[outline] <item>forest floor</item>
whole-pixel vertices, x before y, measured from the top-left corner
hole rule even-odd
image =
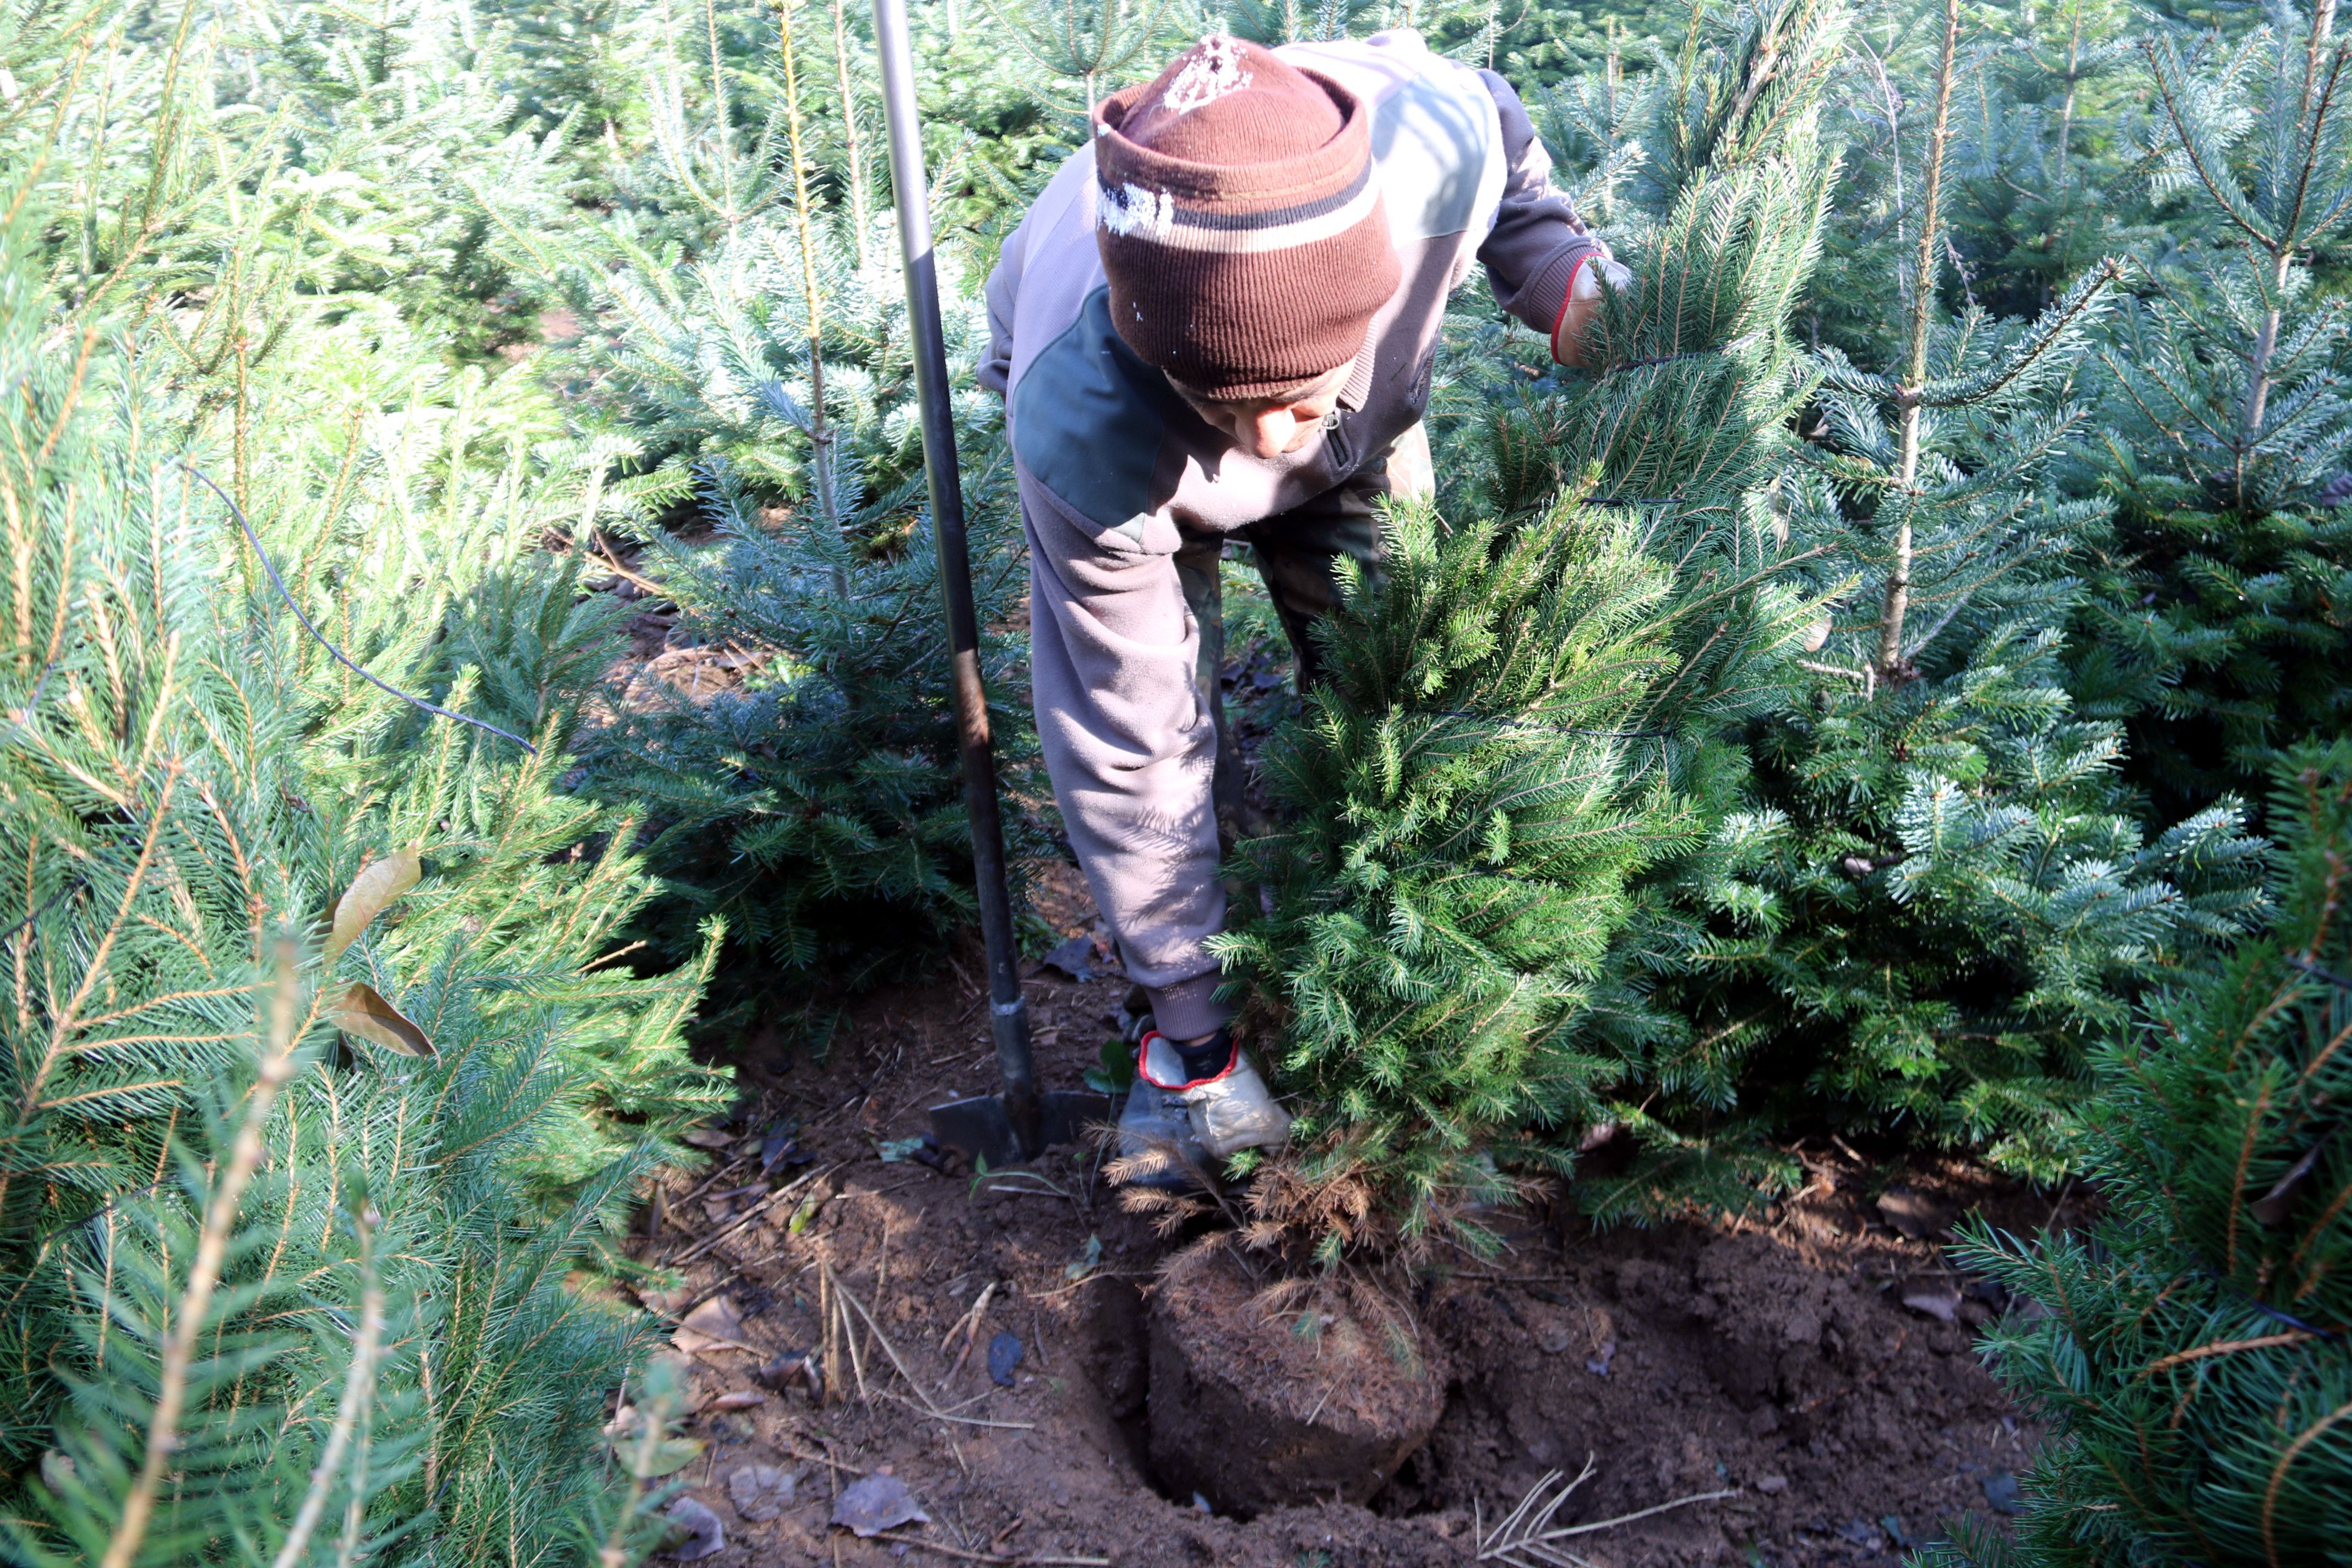
[[[1595,1467],[1557,1521],[1599,1521],[1704,1491],[1734,1493],[1574,1540],[1594,1565],[1890,1563],[1966,1512],[2002,1513],[2039,1434],[2011,1411],[1970,1350],[1971,1332],[2004,1305],[1990,1283],[1962,1279],[1941,1259],[1948,1226],[1970,1211],[2018,1233],[2080,1219],[2084,1199],[2035,1194],[1959,1161],[1870,1157],[1842,1142],[1800,1150],[1811,1184],[1753,1221],[1591,1232],[1570,1198],[1507,1216],[1507,1250],[1437,1272],[1416,1304],[1445,1369],[1448,1397],[1433,1439],[1368,1507],[1308,1504],[1241,1521],[1160,1492],[1147,1459],[1145,1295],[1173,1243],[1121,1208],[1092,1148],[1055,1148],[1029,1168],[979,1177],[919,1144],[929,1104],[995,1087],[985,1016],[967,954],[942,983],[872,994],[853,1010],[824,1062],[738,1063],[745,1093],[736,1121],[711,1133],[713,1169],[675,1177],[636,1245],[644,1262],[679,1268],[688,1285],[647,1303],[688,1326],[694,1433],[709,1446],[685,1478],[727,1531],[710,1566],[961,1561],[1312,1567],[1471,1563],[1477,1520],[1491,1525],[1549,1470]],[[1033,963],[1026,987],[1043,1083],[1076,1089],[1111,1034],[1128,984],[1100,953],[1084,981]],[[865,1541],[830,1524],[840,1489],[887,1469],[929,1517]],[[856,1344],[836,1342],[839,1379],[826,1405],[771,1363],[819,1349],[827,1294],[855,1301]],[[1047,878],[1043,911],[1067,935],[1098,930],[1074,869]],[[793,1478],[791,1503],[771,1511],[759,1465]]]

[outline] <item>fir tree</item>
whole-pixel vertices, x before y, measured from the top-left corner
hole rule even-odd
[[[705,1024],[721,1028],[803,1007],[812,996],[933,963],[971,914],[970,867],[931,533],[920,509],[920,457],[902,289],[892,267],[857,264],[855,246],[794,174],[806,151],[804,78],[783,73],[767,130],[745,147],[687,114],[675,60],[660,67],[674,113],[634,184],[674,216],[625,216],[589,233],[593,245],[557,254],[536,240],[524,214],[503,214],[513,242],[593,324],[572,363],[587,372],[588,440],[612,468],[574,529],[583,548],[604,532],[652,545],[630,574],[675,608],[665,642],[688,667],[680,679],[627,672],[608,722],[590,740],[588,790],[648,817],[648,854],[671,891],[650,929],[661,953],[684,960],[706,920],[723,918],[743,956]],[[1017,791],[1031,731],[1022,669],[1003,631],[1026,585],[993,401],[968,384],[958,393],[981,616],[998,740]],[[969,364],[986,329],[979,303],[955,295],[950,309],[950,353]],[[1015,818],[1017,848],[1044,847]]]
[[[634,1318],[575,1280],[601,1268],[635,1187],[729,1089],[682,1050],[702,971],[646,979],[607,968],[649,887],[622,818],[560,790],[582,704],[614,647],[610,616],[580,602],[578,564],[543,552],[545,520],[577,513],[583,490],[543,397],[449,363],[452,339],[429,304],[344,292],[391,254],[425,280],[473,223],[448,186],[515,171],[495,106],[429,25],[390,15],[284,58],[247,48],[193,11],[174,31],[97,8],[12,16],[0,274],[0,485],[16,571],[0,589],[7,733],[0,751],[0,858],[12,868],[0,949],[19,996],[0,1034],[0,1477],[11,1556],[26,1562],[400,1557],[509,1562],[568,1551],[592,1523],[624,1562],[646,1544],[646,1492],[610,1484],[593,1461],[609,1394],[645,1348]],[[434,717],[362,679],[320,640],[468,721]],[[432,286],[454,312],[469,284],[457,264]],[[499,68],[496,37],[475,36],[472,65]],[[304,74],[321,62],[352,89],[340,98]]]
[[[845,464],[835,496],[841,531],[807,506],[772,523],[761,517],[760,496],[722,468],[703,479],[702,515],[711,536],[692,545],[661,534],[657,577],[679,609],[673,637],[690,646],[749,649],[762,661],[740,683],[701,696],[673,689],[648,696],[598,741],[598,792],[643,804],[659,830],[648,851],[686,899],[684,913],[725,913],[752,949],[805,992],[811,985],[863,984],[886,973],[932,962],[972,913],[968,826],[962,815],[932,540],[911,486],[868,500],[856,471]],[[1021,670],[1000,631],[987,646],[992,717],[1009,764],[1024,762],[1028,724]],[[988,547],[976,583],[988,625],[1001,627],[1024,582],[1001,524],[980,535]],[[966,489],[980,519],[993,489],[984,469]]]
[[[1598,373],[1551,379],[1446,447],[1486,455],[1446,486],[1448,516],[1423,504],[1392,510],[1382,572],[1355,579],[1327,634],[1332,676],[1273,752],[1270,784],[1287,826],[1237,852],[1268,911],[1225,938],[1227,963],[1254,981],[1244,1028],[1272,1039],[1271,1058],[1310,1105],[1293,1149],[1259,1188],[1264,1224],[1312,1240],[1328,1261],[1352,1244],[1422,1246],[1443,1225],[1476,1235],[1468,1207],[1517,1190],[1510,1164],[1561,1167],[1625,1068],[1604,1024],[1616,998],[1608,943],[1630,915],[1629,876],[1703,839],[1717,752],[1708,731],[1755,702],[1754,665],[1802,622],[1802,606],[1771,586],[1778,548],[1756,482],[1797,384],[1787,306],[1809,260],[1829,167],[1812,138],[1812,106],[1848,17],[1841,6],[1798,1],[1696,26],[1661,106],[1660,218],[1628,239],[1639,288],[1612,298],[1595,342]]]
[[[610,1099],[582,1107],[581,1141],[549,1139],[547,1172],[600,1169],[648,1130],[672,1129],[720,1100],[724,1085],[686,1060],[675,1029],[699,983],[691,966],[671,985],[576,976],[625,943],[618,931],[653,890],[628,847],[628,820],[565,794],[566,750],[617,639],[608,610],[579,595],[579,563],[544,552],[545,522],[581,510],[586,454],[565,447],[552,406],[520,377],[448,369],[450,340],[425,321],[307,284],[339,279],[373,225],[393,226],[409,206],[452,224],[449,121],[478,124],[478,88],[443,72],[441,18],[357,29],[382,71],[362,113],[299,90],[310,57],[300,54],[269,119],[224,96],[222,79],[253,91],[239,40],[200,25],[126,43],[99,73],[64,68],[111,18],[92,11],[58,37],[34,31],[19,80],[69,132],[51,156],[100,172],[90,179],[16,192],[11,267],[55,289],[19,307],[92,365],[112,331],[124,331],[137,391],[118,388],[121,443],[189,495],[219,493],[252,523],[293,599],[335,645],[394,684],[485,719],[524,742],[434,721],[364,680],[289,620],[264,562],[230,518],[216,516],[207,542],[229,546],[236,601],[250,613],[238,656],[278,669],[308,755],[306,792],[438,847],[436,876],[412,897],[415,934],[437,962],[454,946],[542,984],[610,988],[596,1026],[562,1043],[583,1083],[603,1078]],[[230,258],[201,306],[166,308],[199,274],[190,254]],[[463,175],[475,184],[511,168],[516,146],[500,138]],[[0,122],[0,134],[24,139],[41,116],[26,110]],[[61,244],[57,237],[102,232],[128,243]],[[361,60],[351,37],[323,56]],[[520,994],[491,1008],[527,1013]],[[244,199],[257,181],[271,199]]]
[[[1479,4],[1414,7],[1411,22],[1430,33],[1433,46],[1460,59],[1474,44],[1484,52],[1483,32],[1493,37],[1497,60],[1495,68],[1516,84],[1534,89],[1570,82],[1598,73],[1612,57],[1643,61],[1643,75],[1652,67],[1666,74],[1679,47],[1690,37],[1690,7],[1665,0],[1630,0],[1603,8],[1562,4],[1556,0],[1532,0],[1508,8]]]
[[[2116,0],[2063,0],[2046,8],[2031,5],[2015,13],[1987,12],[1983,24],[2008,36],[1987,40],[1960,82],[1955,105],[1954,199],[1949,219],[1958,281],[1968,300],[1996,316],[2033,316],[2059,300],[2074,282],[2118,253],[2145,253],[2162,240],[2151,209],[2137,197],[2129,166],[2136,153],[2126,136],[2136,93],[2126,12]]]
[[[1050,76],[1078,83],[1083,94],[1083,107],[1089,123],[1099,96],[1160,37],[1160,24],[1168,0],[987,0],[992,12],[1014,47]]]
[[[2161,811],[2198,810],[2228,791],[2255,796],[2272,751],[2304,735],[2341,733],[2352,719],[2352,321],[2343,298],[2318,286],[2310,262],[2352,226],[2352,43],[2333,35],[2332,4],[2304,16],[2286,5],[2237,44],[2154,29],[2140,46],[2158,105],[2156,189],[2184,198],[2204,235],[2151,272],[2102,353],[2113,383],[2105,405],[2108,434],[2092,448],[2084,479],[2116,500],[2116,540],[2084,622],[2072,681],[2089,712],[2130,721],[2136,773]]]
[[[1623,1108],[1646,1152],[1627,1175],[1591,1194],[1601,1210],[1660,1214],[1700,1191],[1743,1114],[1782,1124],[1815,1113],[1986,1147],[1996,1163],[2043,1175],[2063,1167],[2063,1131],[2087,1048],[2122,1025],[2126,990],[2177,961],[2182,943],[2226,937],[2249,898],[2255,847],[2221,807],[2145,843],[2111,776],[2120,737],[2070,714],[2057,659],[2071,588],[2063,568],[2099,510],[2050,495],[2046,469],[2084,413],[2066,397],[2066,372],[2109,278],[2094,273],[2032,326],[1990,323],[1978,310],[1944,321],[1935,296],[1946,257],[1940,212],[1960,14],[1948,3],[1920,194],[1900,373],[1882,377],[1825,349],[1808,458],[1788,484],[1790,535],[1830,606],[1797,662],[1811,687],[1747,734],[1754,772],[1715,846],[1680,879],[1681,904],[1699,923],[1685,946],[1662,940],[1646,950],[1667,1027],[1644,1055],[1642,1082],[1665,1098]]]
[[[571,1284],[650,1166],[657,1135],[709,1109],[720,1087],[679,1059],[675,1027],[695,988],[582,974],[638,897],[625,858],[529,873],[571,813],[544,802],[549,758],[504,778],[466,742],[393,744],[414,710],[385,696],[373,715],[321,713],[315,647],[282,614],[247,616],[247,547],[228,510],[157,437],[187,405],[109,348],[78,363],[45,352],[53,315],[27,261],[34,220],[22,212],[0,241],[0,370],[20,392],[0,414],[10,546],[27,569],[0,589],[9,697],[0,858],[12,868],[1,952],[21,999],[0,1029],[0,1389],[11,1554],[29,1562],[158,1563],[245,1552],[290,1563],[370,1553],[505,1562],[565,1549],[607,1487],[591,1458],[607,1394],[644,1346],[629,1317]],[[352,607],[384,670],[417,685],[437,616],[404,634],[415,663],[384,660],[399,606]],[[426,880],[392,908],[351,893],[362,866],[396,866],[421,847]],[[459,710],[477,705],[463,678],[443,694]],[[312,617],[332,625],[321,571]]]
[[[1555,162],[1554,178],[1569,192],[1580,215],[1601,232],[1612,232],[1626,214],[1621,195],[1649,154],[1640,141],[1656,112],[1656,100],[1674,73],[1667,70],[1629,68],[1627,58],[1613,43],[1592,70],[1557,83],[1529,83],[1521,93]]]
[[[1575,493],[1506,533],[1491,523],[1444,525],[1424,506],[1391,510],[1382,574],[1356,584],[1328,639],[1331,682],[1306,698],[1306,714],[1268,761],[1270,792],[1294,820],[1238,850],[1272,911],[1221,939],[1227,965],[1260,978],[1249,1030],[1280,1030],[1279,1069],[1315,1106],[1295,1132],[1307,1152],[1286,1174],[1343,1219],[1316,1237],[1330,1260],[1347,1242],[1425,1242],[1430,1226],[1510,1189],[1487,1163],[1494,1143],[1528,1125],[1581,1125],[1610,1066],[1574,1051],[1570,1026],[1589,1004],[1610,934],[1624,917],[1624,877],[1696,826],[1659,779],[1642,789],[1619,736],[1667,662],[1653,620],[1665,606],[1665,574],[1640,554],[1629,519],[1591,510]]]
[[[1957,1256],[1963,1266],[1992,1274],[2021,1302],[1985,1341],[1994,1371],[2052,1429],[2029,1474],[2016,1543],[1973,1542],[1979,1560],[2032,1568],[2193,1561],[2217,1566],[2339,1560],[2352,1506],[2352,1151],[2339,1134],[2352,1067],[2344,1047],[2352,1015],[2352,950],[2342,917],[2347,866],[2352,863],[2352,747],[2300,747],[2277,767],[2268,816],[2280,837],[2279,911],[2268,932],[2153,998],[2131,1035],[2099,1052],[2084,1164],[2108,1205],[2091,1233],[2022,1239],[1977,1228]]]
[[[1365,26],[1372,8],[1370,0],[1241,0],[1223,21],[1234,35],[1274,47],[1289,43],[1343,39],[1357,31],[1370,32],[1380,25],[1376,20]]]

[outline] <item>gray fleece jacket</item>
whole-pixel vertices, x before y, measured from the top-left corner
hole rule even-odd
[[[1072,153],[1007,242],[985,289],[992,337],[977,379],[1006,397],[1007,425],[1032,555],[1033,689],[1043,751],[1072,843],[1131,975],[1152,992],[1159,1026],[1178,1039],[1211,1032],[1228,1016],[1213,997],[1219,964],[1205,944],[1224,926],[1213,789],[1214,724],[1193,672],[1198,639],[1173,564],[1181,543],[1271,519],[1349,480],[1423,417],[1446,297],[1478,262],[1502,308],[1548,336],[1555,331],[1580,267],[1609,254],[1549,180],[1550,161],[1516,93],[1500,77],[1437,57],[1410,30],[1350,41],[1285,47],[1282,56],[1335,79],[1371,106],[1374,159],[1404,281],[1372,321],[1333,420],[1302,450],[1266,459],[1245,455],[1199,418],[1114,332],[1095,237],[1096,184],[1091,147]]]

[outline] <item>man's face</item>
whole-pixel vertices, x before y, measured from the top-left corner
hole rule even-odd
[[[1239,400],[1212,400],[1198,395],[1179,385],[1175,388],[1207,424],[1227,436],[1246,454],[1263,458],[1297,451],[1309,443],[1336,405],[1353,364],[1343,364],[1314,382],[1275,396]]]

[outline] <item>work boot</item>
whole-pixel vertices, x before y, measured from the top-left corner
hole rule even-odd
[[[1193,1129],[1189,1110],[1182,1100],[1138,1077],[1129,1089],[1117,1129],[1118,1157],[1129,1169],[1124,1184],[1175,1191],[1199,1189],[1207,1154]]]
[[[1137,1089],[1150,1086],[1180,1102],[1189,1116],[1191,1132],[1209,1155],[1222,1160],[1248,1148],[1276,1148],[1287,1141],[1292,1119],[1274,1100],[1256,1068],[1224,1029],[1200,1044],[1181,1047],[1154,1028],[1146,1031],[1139,1047]]]

